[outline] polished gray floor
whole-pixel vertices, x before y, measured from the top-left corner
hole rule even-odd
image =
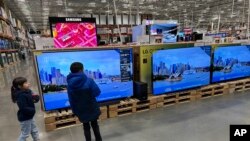
[[[104,141],[229,141],[229,124],[250,124],[250,92],[246,92],[241,94],[224,96],[179,105],[165,108],[162,108],[119,118],[109,119],[100,123],[101,130]],[[19,124],[17,120],[16,113],[17,109],[16,105],[11,102],[9,89],[10,89],[12,78],[18,76],[24,76],[28,78],[32,85],[32,89],[37,93],[37,84],[35,78],[35,73],[31,62],[22,62],[21,65],[15,65],[3,72],[0,71],[0,141],[16,141],[20,132]],[[42,110],[41,112],[39,103],[37,106],[37,113],[35,118],[39,127],[41,139],[43,141],[82,141],[84,140],[82,128],[80,126],[62,130],[47,133],[44,128],[43,115]]]

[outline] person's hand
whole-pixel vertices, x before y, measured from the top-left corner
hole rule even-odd
[[[32,99],[34,103],[38,103],[40,99],[39,95],[35,94],[32,94]]]

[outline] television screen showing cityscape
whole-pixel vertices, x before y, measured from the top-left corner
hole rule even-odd
[[[117,99],[124,98],[132,96],[133,92],[132,67],[132,49],[119,49],[115,50],[88,51],[57,52],[43,53],[36,56],[39,75],[39,77],[41,84],[44,106],[45,110],[48,111],[58,109],[66,108],[70,106],[69,104],[67,90],[67,83],[66,78],[70,71],[70,65],[74,62],[80,62],[84,64],[84,73],[95,81],[99,87],[101,91],[100,96],[96,98],[98,102],[102,102]]]
[[[153,61],[152,65],[153,73],[153,94],[158,95],[175,91],[196,87],[206,85],[208,85],[210,82],[211,50],[211,46],[206,46],[202,47],[182,48],[175,49],[163,50],[158,51],[153,54]]]
[[[249,77],[250,75],[250,47],[248,46],[230,46],[226,47],[220,47],[216,48],[214,52],[213,71],[213,75],[212,82],[214,82],[214,83],[223,81],[235,79],[245,77]]]
[[[52,25],[53,32],[54,42],[56,48],[60,48],[79,47],[95,47],[97,46],[97,42],[96,27],[95,23],[57,23]]]

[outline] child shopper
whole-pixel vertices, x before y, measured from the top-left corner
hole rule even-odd
[[[84,69],[83,64],[79,62],[72,63],[70,68],[71,72],[67,77],[68,87],[68,91],[69,101],[73,112],[79,119],[83,124],[86,141],[91,141],[91,135],[90,126],[93,129],[96,140],[97,141],[102,141],[102,140],[98,123],[98,119],[101,113],[100,108],[96,100],[96,97],[100,95],[100,90],[96,83],[95,83],[93,79],[88,78],[84,73],[83,71]]]
[[[34,103],[38,102],[39,98],[39,96],[37,95],[32,95],[32,91],[30,89],[30,84],[28,83],[26,78],[22,77],[18,77],[14,79],[12,83],[11,94],[12,101],[15,103],[17,103],[19,109],[17,113],[17,116],[20,123],[21,129],[21,133],[19,137],[18,141],[27,141],[25,140],[29,137],[30,133],[34,141],[39,141],[39,133],[37,127],[33,118],[34,118],[35,112],[35,107]]]

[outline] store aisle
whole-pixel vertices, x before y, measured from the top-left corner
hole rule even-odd
[[[147,112],[145,112],[119,118],[109,119],[100,123],[101,130],[104,141],[184,141],[209,141],[213,140],[220,141],[229,141],[229,124],[250,124],[250,91],[249,94],[245,93],[246,94],[231,95],[204,100],[194,102],[171,107],[158,109]],[[32,85],[33,91],[37,93],[37,85],[32,62],[22,62],[22,65],[18,65],[12,66],[3,72],[0,70],[0,141],[15,141],[18,137],[20,131],[16,115],[17,108],[11,101],[9,89],[10,89],[12,79],[17,76],[23,76],[28,78]],[[37,108],[36,121],[37,121],[41,136],[41,141],[84,141],[82,126],[46,133],[44,127],[43,118],[43,114],[40,109],[40,105],[38,103]]]

